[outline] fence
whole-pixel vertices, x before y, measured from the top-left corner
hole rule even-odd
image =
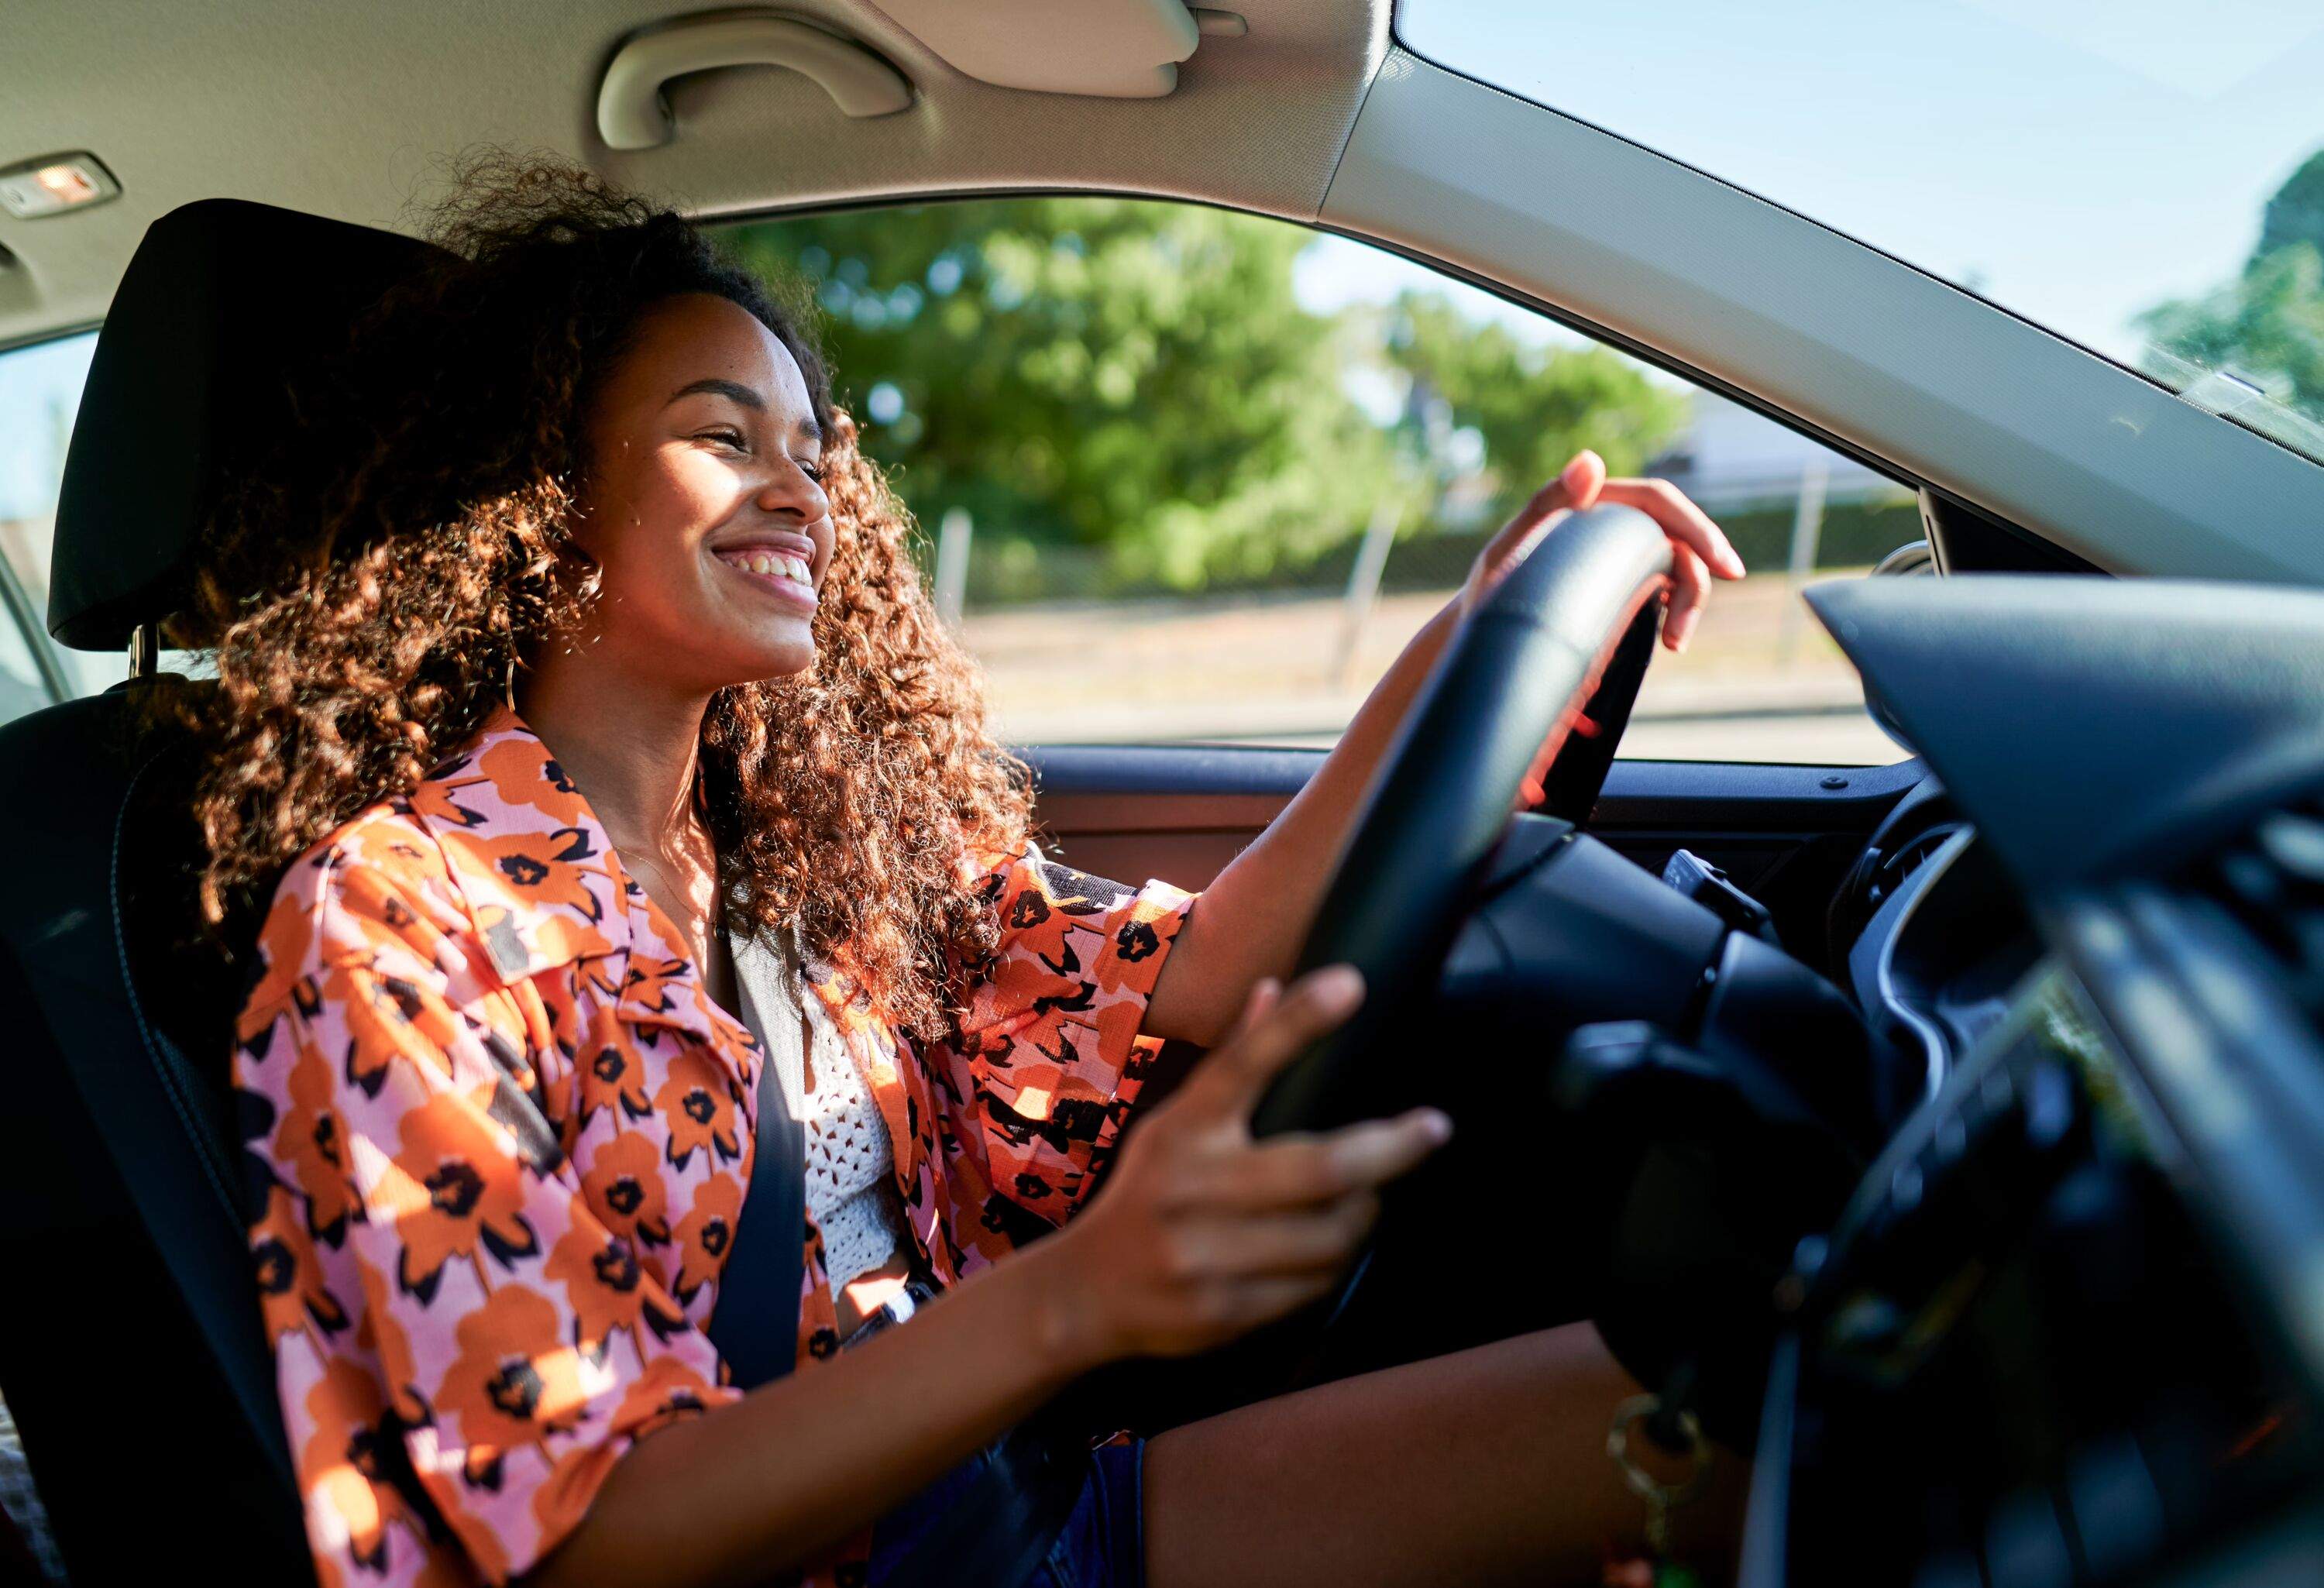
[[[927,538],[922,553],[949,614],[1058,603],[1157,599],[1210,600],[1240,595],[1360,591],[1367,583],[1378,593],[1446,589],[1458,586],[1492,532],[1489,529],[1383,526],[1379,519],[1314,559],[1281,564],[1263,574],[1213,578],[1194,590],[1127,574],[1103,549],[1034,543],[948,513],[937,534]],[[1719,522],[1750,568],[1762,572],[1868,566],[1923,533],[1914,498],[1899,488],[1856,489],[1844,498],[1836,480],[1812,515],[1813,533],[1801,545],[1801,494],[1813,475],[1793,475],[1698,491],[1696,498]],[[1377,566],[1358,568],[1369,556]]]

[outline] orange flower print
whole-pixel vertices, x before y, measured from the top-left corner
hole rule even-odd
[[[720,1064],[714,1049],[698,1046],[678,1053],[667,1067],[667,1078],[652,1099],[669,1131],[667,1155],[673,1167],[685,1168],[696,1149],[707,1146],[720,1161],[733,1162],[741,1157],[738,1091],[729,1070]]]
[[[401,1244],[398,1277],[400,1288],[425,1306],[433,1300],[446,1260],[456,1256],[473,1258],[479,1243],[504,1268],[539,1250],[537,1237],[520,1212],[524,1201],[523,1169],[490,1122],[463,1097],[449,1093],[437,1094],[404,1115],[400,1124],[401,1149],[393,1161],[408,1179],[401,1195],[394,1198],[395,1229]]]
[[[503,799],[539,810],[565,827],[577,828],[590,819],[590,813],[570,777],[555,759],[543,756],[544,745],[518,737],[503,738],[484,750],[477,762],[477,769]]]
[[[689,1306],[705,1284],[714,1281],[722,1270],[737,1226],[742,1202],[741,1183],[732,1176],[715,1173],[696,1189],[692,1207],[676,1229],[681,1263],[673,1292],[679,1304]]]
[[[585,1123],[604,1107],[618,1104],[623,1117],[632,1121],[649,1118],[653,1111],[646,1089],[648,1067],[643,1057],[629,1048],[625,1035],[584,1053],[581,1059],[580,1098],[582,1114]]]
[[[602,918],[596,895],[586,886],[589,876],[602,874],[602,867],[581,863],[601,858],[590,834],[577,827],[567,827],[549,835],[525,833],[483,839],[475,844],[476,852],[498,881],[530,906],[556,905],[576,911],[593,922]]]
[[[615,1426],[638,1436],[655,1430],[683,1416],[706,1409],[710,1406],[732,1398],[734,1392],[714,1387],[699,1370],[678,1353],[667,1353],[654,1357],[642,1373],[628,1386],[614,1418]]]
[[[623,1002],[632,1007],[664,1013],[671,1012],[676,1007],[669,989],[691,979],[693,973],[689,963],[682,958],[666,958],[633,953],[630,959],[621,993]]]
[[[602,1354],[603,1343],[615,1330],[635,1330],[647,1279],[632,1243],[596,1226],[593,1221],[578,1220],[551,1251],[544,1270],[547,1279],[564,1285],[567,1306],[574,1317],[573,1343],[595,1357]]]
[[[604,831],[548,748],[506,707],[416,789],[358,815],[287,868],[260,943],[265,965],[236,1024],[236,1131],[265,1198],[249,1232],[254,1279],[279,1366],[321,1583],[468,1583],[521,1576],[573,1530],[633,1437],[741,1395],[702,1332],[749,1206],[751,1088],[763,1057],[742,1025],[709,1001],[678,933],[622,871]],[[962,860],[999,933],[990,951],[948,962],[949,1031],[923,1044],[908,1039],[841,965],[808,967],[818,1000],[865,1064],[896,1156],[915,1252],[945,1283],[987,1266],[1084,1201],[1138,1095],[1153,1050],[1139,1020],[1187,901],[1160,884],[1132,893],[1019,849]],[[795,1342],[802,1367],[840,1350],[826,1259],[808,1220]],[[865,1580],[861,1538],[808,1568],[821,1588]]]
[[[418,1055],[433,1061],[438,1075],[451,1074],[450,1048],[459,1040],[461,1029],[456,1015],[438,998],[432,998],[418,983],[382,964],[355,972],[345,967],[327,968],[317,994],[322,1005],[366,1009],[372,1018],[350,1020],[344,1062],[346,1081],[375,1099],[397,1057]]]
[[[434,776],[416,786],[401,802],[404,809],[430,822],[458,828],[479,826],[488,819],[475,796],[483,791],[478,779],[456,776]]]
[[[279,1183],[267,1190],[264,1212],[251,1232],[251,1249],[266,1332],[271,1342],[310,1325],[327,1336],[345,1329],[348,1321],[343,1306],[324,1283],[312,1242],[303,1220],[292,1216],[290,1192]]]
[[[288,1089],[293,1106],[284,1113],[272,1142],[273,1157],[288,1169],[307,1200],[307,1224],[310,1234],[335,1249],[342,1245],[349,1215],[356,1211],[359,1201],[345,1173],[337,1113],[332,1102],[336,1080],[330,1066],[319,1052],[309,1048],[299,1052],[288,1076]]]
[[[304,1399],[314,1429],[298,1456],[301,1483],[336,1514],[347,1536],[350,1553],[356,1564],[377,1573],[387,1567],[387,1538],[390,1523],[410,1521],[392,1477],[408,1474],[402,1451],[383,1448],[395,1435],[385,1426],[387,1414],[375,1379],[354,1360],[336,1356]]]
[[[436,1401],[437,1416],[452,1419],[459,1444],[468,1450],[472,1472],[509,1449],[534,1444],[549,1434],[571,1430],[586,1408],[580,1355],[561,1335],[556,1306],[547,1297],[522,1285],[507,1285],[461,1317],[455,1330],[458,1353],[446,1371]]]
[[[603,1223],[614,1233],[651,1246],[666,1245],[671,1239],[667,1210],[668,1186],[654,1141],[642,1131],[624,1131],[598,1149],[582,1184],[584,1199]]]

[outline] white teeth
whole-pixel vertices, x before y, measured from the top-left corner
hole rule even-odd
[[[798,557],[776,551],[752,550],[726,555],[726,559],[743,570],[764,576],[788,577],[802,584],[811,584],[811,573],[807,563]]]

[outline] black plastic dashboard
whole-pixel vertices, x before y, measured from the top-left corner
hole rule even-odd
[[[1785,1319],[1768,1375],[1741,1580],[1747,1586],[1892,1583],[1928,1588],[2324,1583],[2324,596],[2211,586],[1976,578],[1859,582],[1815,593],[1816,608],[1945,786],[1900,804],[1895,831],[1876,837],[1845,958],[1853,992],[1884,1038],[1925,1062],[1930,1093],[1875,1162],[1830,1235],[1807,1241],[1779,1295]]]

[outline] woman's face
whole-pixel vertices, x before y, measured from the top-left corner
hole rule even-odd
[[[720,297],[690,294],[658,303],[644,313],[629,349],[608,374],[588,420],[591,467],[576,539],[601,568],[600,596],[584,644],[640,681],[696,693],[801,671],[814,664],[812,626],[819,590],[831,561],[834,528],[819,477],[824,442],[800,369],[787,347],[749,311]]]

